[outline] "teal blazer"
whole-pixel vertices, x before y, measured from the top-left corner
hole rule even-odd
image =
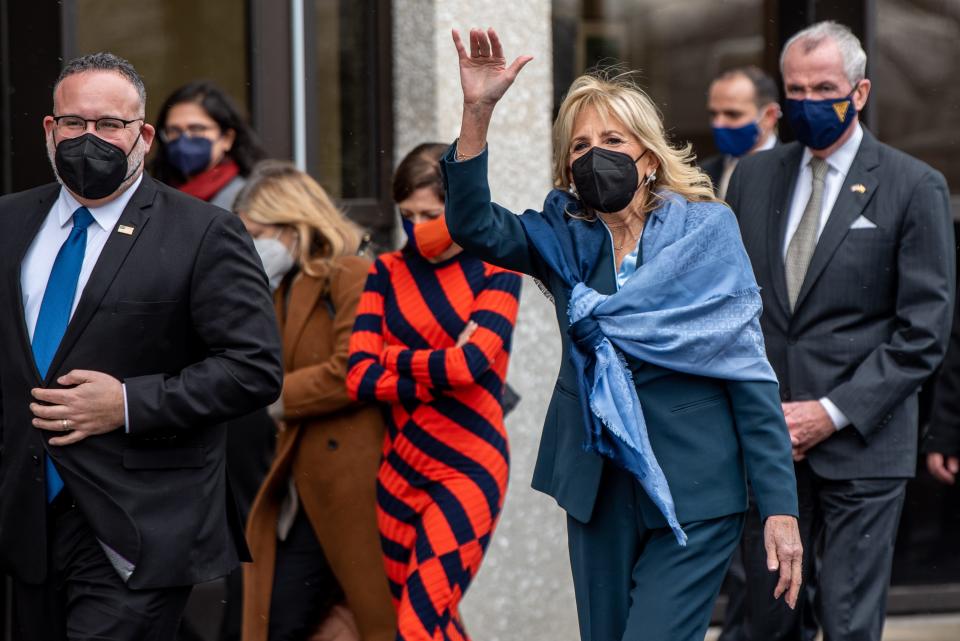
[[[669,483],[680,524],[717,518],[747,510],[747,479],[751,483],[762,518],[775,514],[798,515],[796,485],[789,437],[780,404],[778,385],[768,382],[738,382],[688,375],[628,358],[654,451]],[[455,242],[484,261],[535,277],[553,294],[564,355],[547,412],[532,487],[553,497],[571,517],[586,524],[591,518],[605,460],[583,449],[585,434],[577,388],[577,378],[569,354],[572,347],[568,331],[566,289],[535,251],[516,215],[491,202],[487,177],[487,151],[470,160],[455,162],[453,146],[441,161],[446,195],[446,221]],[[601,293],[610,294],[616,291],[612,244],[602,242],[586,284]],[[640,503],[643,521],[648,528],[667,527],[657,507],[643,494]]]

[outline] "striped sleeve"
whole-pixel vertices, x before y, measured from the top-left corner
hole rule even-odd
[[[419,384],[438,389],[466,386],[476,384],[479,377],[487,371],[504,352],[509,353],[512,335],[518,311],[521,280],[519,274],[488,265],[488,274],[483,288],[477,296],[469,319],[477,324],[478,328],[464,346],[437,350],[420,349],[415,350],[397,346],[388,346],[382,352],[380,363],[388,370],[404,377],[410,377]]]
[[[384,294],[389,286],[389,271],[379,258],[371,268],[357,308],[357,314],[349,345],[349,356],[346,383],[349,395],[356,400],[391,402],[406,401],[431,401],[433,397],[429,390],[416,382],[411,377],[399,375],[384,368],[380,363],[381,353],[384,348],[383,327]]]

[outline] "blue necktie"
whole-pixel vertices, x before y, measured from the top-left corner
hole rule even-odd
[[[32,349],[36,365],[41,377],[45,378],[54,356],[66,331],[70,318],[86,247],[88,226],[94,221],[86,207],[80,207],[73,214],[73,227],[69,236],[58,252],[46,286],[32,340]],[[47,499],[50,503],[62,490],[64,483],[49,457],[45,457],[47,480]]]

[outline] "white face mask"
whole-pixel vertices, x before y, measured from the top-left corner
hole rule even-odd
[[[271,292],[275,291],[279,286],[284,276],[293,268],[295,261],[287,247],[277,238],[253,238],[255,248],[260,257],[265,272],[268,278]]]

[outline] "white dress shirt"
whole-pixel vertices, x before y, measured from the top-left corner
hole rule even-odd
[[[827,158],[828,170],[825,181],[820,218],[817,233],[818,240],[830,216],[844,181],[858,151],[863,138],[863,131],[858,122],[853,133],[847,141]],[[782,256],[785,260],[789,244],[799,224],[812,192],[812,171],[809,163],[813,156],[809,148],[805,148],[802,156],[799,173],[790,206],[782,252]]]
[[[858,122],[855,129],[848,140],[827,158],[828,170],[825,180],[820,216],[817,233],[818,240],[830,216],[841,189],[863,139],[863,130]],[[809,164],[813,156],[809,148],[805,148],[802,156],[799,173],[790,206],[784,241],[782,247],[782,255],[785,261],[788,246],[799,224],[812,192],[812,171]],[[822,397],[820,402],[831,419],[837,431],[851,424],[847,416],[828,398]]]
[[[51,208],[23,259],[20,277],[24,313],[29,337],[32,342],[46,286],[59,250],[71,233],[73,225],[73,213],[82,206],[66,188],[61,187],[59,196]],[[87,229],[87,242],[71,312],[72,317],[96,263],[110,235],[116,226],[123,211],[142,181],[142,175],[117,198],[102,206],[87,208],[94,220]],[[125,425],[128,426],[127,416],[126,389],[123,385]]]

